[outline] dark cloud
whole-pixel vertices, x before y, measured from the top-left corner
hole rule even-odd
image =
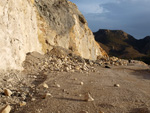
[[[123,30],[128,33],[132,35],[136,38],[143,38],[148,35],[150,35],[150,0],[70,0],[75,3],[76,3],[79,8],[86,18],[88,22],[89,26],[92,30],[92,31],[96,31],[99,29],[114,29]]]

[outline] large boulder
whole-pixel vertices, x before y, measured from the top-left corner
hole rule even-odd
[[[54,46],[60,46],[66,49],[70,50],[75,54],[87,59],[95,60],[99,57],[103,57],[108,56],[99,45],[95,42],[93,34],[88,27],[87,22],[82,14],[81,14],[76,5],[66,0],[24,0],[26,1],[20,0],[13,0],[5,1],[5,0],[0,2],[0,41],[1,39],[0,46],[0,69],[22,69],[22,63],[25,59],[26,53],[36,51],[43,54],[52,50]]]

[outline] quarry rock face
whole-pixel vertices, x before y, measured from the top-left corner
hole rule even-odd
[[[77,6],[69,1],[65,0],[50,0],[52,1],[46,0],[24,0],[26,1],[18,0],[10,0],[8,1],[1,1],[0,4],[0,41],[1,39],[0,46],[0,69],[22,69],[22,63],[25,59],[27,53],[30,52],[36,51],[43,54],[48,52],[52,50],[54,46],[60,46],[66,49],[70,50],[75,54],[87,59],[95,60],[99,57],[104,57],[108,55],[105,52],[95,41],[93,35],[91,31],[88,27],[87,23],[84,17],[77,8]]]
[[[20,69],[22,61],[24,61],[25,57],[27,52],[35,51],[42,52],[42,47],[37,37],[38,37],[37,31],[38,29],[37,22],[37,18],[35,10],[32,4],[27,0],[24,1],[20,0],[8,0],[10,1],[5,0],[0,2],[0,46],[0,69]]]

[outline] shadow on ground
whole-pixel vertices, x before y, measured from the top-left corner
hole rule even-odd
[[[132,74],[138,77],[139,78],[150,80],[150,69],[144,69],[142,70],[133,70]]]
[[[147,108],[136,108],[132,109],[130,113],[150,113],[149,109]]]
[[[70,101],[83,102],[87,102],[85,100],[79,99],[68,98],[64,98],[60,97],[62,98],[55,98],[58,99]]]

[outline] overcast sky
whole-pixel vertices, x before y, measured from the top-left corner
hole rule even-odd
[[[144,38],[144,37],[149,35],[150,37],[150,0],[69,0],[71,1],[77,5],[79,9],[88,21],[88,24],[92,31],[98,31],[98,29],[105,29],[122,30],[130,34],[136,38]]]

